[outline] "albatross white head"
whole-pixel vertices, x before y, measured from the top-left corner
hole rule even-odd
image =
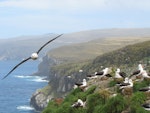
[[[84,78],[82,83],[83,85],[81,86],[86,86],[87,84],[86,78],[85,80]]]
[[[120,70],[118,67],[116,72],[118,72],[119,74]]]
[[[32,53],[31,55],[31,59],[34,60],[36,60],[38,58],[38,54],[36,53]]]
[[[104,74],[102,75],[104,75],[108,74],[109,68],[104,68],[106,69],[103,69]]]
[[[139,64],[138,67],[139,70],[142,71],[144,70],[142,64]]]

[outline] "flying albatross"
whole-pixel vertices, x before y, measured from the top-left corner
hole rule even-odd
[[[39,52],[48,44],[56,39],[61,36],[63,35],[61,34],[57,36],[46,43],[36,52],[31,54],[31,56],[25,59],[18,64],[11,70],[10,70],[8,74],[3,77],[2,79],[4,79],[11,73],[19,66],[25,62],[31,59],[34,60],[36,60],[38,57]]]

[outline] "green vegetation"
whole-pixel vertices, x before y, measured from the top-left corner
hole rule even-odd
[[[53,66],[51,69],[52,73],[57,73],[58,75],[62,75],[66,76],[70,75],[74,73],[75,75],[75,73],[79,73],[80,68],[81,69],[86,65],[88,65],[89,61],[84,61],[83,63],[83,61],[79,63],[74,63],[76,64],[72,63],[62,64]]]
[[[148,67],[150,66],[150,41],[145,41],[147,42],[144,42],[132,45],[127,46],[118,50],[116,50],[112,52],[106,53],[100,56],[99,56],[93,60],[90,60],[85,62],[71,63],[63,64],[52,67],[51,72],[54,73],[58,72],[58,75],[71,75],[77,73],[78,73],[79,69],[82,69],[83,71],[82,75],[87,75],[85,74],[93,73],[97,71],[101,71],[102,70],[101,66],[106,67],[112,67],[114,68],[119,67],[123,69],[124,69],[125,73],[126,71],[128,75],[129,74],[134,71],[133,70],[132,67],[138,64],[139,62],[143,64],[147,64],[147,68]]]
[[[63,63],[70,62],[77,62],[79,61],[92,59],[96,58],[96,57],[101,55],[118,49],[124,47],[128,45],[134,44],[136,43],[150,40],[149,37],[116,37],[112,37],[108,36],[110,37],[101,38],[87,42],[83,43],[76,44],[72,44],[67,46],[60,47],[52,50],[48,52],[48,56],[52,57],[60,61],[63,61]]]
[[[50,92],[48,92],[52,90],[51,89],[50,85],[45,86],[44,88],[40,89],[38,89],[38,92],[42,92],[44,95],[48,96]]]
[[[79,89],[76,89],[74,90],[64,99],[63,103],[59,105],[54,102],[50,102],[48,106],[43,112],[44,113],[72,113],[70,112],[75,113],[86,113],[86,109],[79,109],[81,108],[77,109],[71,107],[71,105],[79,98],[85,101],[88,95],[89,95],[94,92],[94,91],[96,87],[94,86],[92,87],[85,92],[83,92]]]
[[[97,86],[91,86],[84,92],[78,88],[74,90],[73,90],[65,97],[64,101],[60,104],[58,104],[54,101],[50,101],[48,106],[47,107],[42,113],[121,113],[121,112],[126,110],[131,113],[149,113],[148,111],[144,110],[145,109],[140,106],[146,101],[147,97],[145,94],[145,93],[137,91],[133,92],[133,94],[129,96],[124,96],[120,93],[117,93],[117,96],[115,96],[111,97],[111,96],[107,90],[96,90]],[[77,101],[78,98],[83,99],[81,100],[86,101],[86,106],[82,108],[75,108],[71,107],[72,104]],[[141,87],[144,86],[140,84],[147,84],[146,80],[142,82],[139,82],[135,84]]]
[[[141,103],[142,105],[146,99],[146,97],[144,93],[140,92],[136,92],[132,97],[131,99],[131,103],[130,107],[131,109],[131,113],[148,113],[150,112],[145,110],[141,107]]]
[[[139,92],[139,89],[143,87],[148,86],[150,82],[146,80],[142,82],[134,82],[133,93],[134,94],[125,96],[115,87],[116,82],[113,80],[109,82],[108,81],[107,89],[111,89],[111,91],[108,91],[104,89],[99,88],[99,86],[92,86],[87,90],[84,92],[79,89],[76,89],[72,91],[66,96],[64,100],[61,104],[57,104],[55,101],[51,101],[47,107],[43,112],[44,113],[120,113],[123,111],[127,111],[131,113],[148,113],[148,111],[144,110],[145,109],[140,106],[148,99],[146,98],[150,98],[149,96],[142,92]],[[84,77],[86,74],[93,73],[96,71],[100,71],[102,69],[101,66],[108,67],[113,67],[113,70],[112,75],[114,75],[114,70],[118,67],[119,67],[127,71],[129,76],[132,71],[133,73],[133,67],[137,66],[138,63],[146,64],[147,66],[147,70],[150,70],[150,41],[145,41],[147,42],[140,43],[133,45],[127,46],[118,50],[108,53],[102,55],[91,61],[77,63],[71,64],[73,63],[62,65],[56,66],[52,68],[52,73],[59,73],[57,74],[63,76],[75,74],[79,74],[79,70],[82,69],[83,71],[82,76]],[[83,99],[81,100],[86,101],[86,107],[84,108],[72,108],[71,105],[75,102],[76,102],[78,98]],[[113,91],[113,93],[117,93],[117,96],[112,96],[110,92]]]
[[[135,92],[140,90],[138,89],[149,86],[150,82],[150,81],[146,81],[144,82],[134,83],[133,89],[134,91]]]

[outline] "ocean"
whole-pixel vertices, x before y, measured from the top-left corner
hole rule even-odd
[[[47,83],[47,81],[41,79],[43,78],[36,76],[28,76],[31,74],[37,71],[37,69],[39,62],[30,60],[31,61],[26,62],[19,67],[10,74],[6,79],[2,80],[1,79],[4,76],[17,64],[21,61],[0,61],[0,109],[0,113],[36,113],[34,109],[30,106],[30,99],[33,93],[38,89],[44,87]]]

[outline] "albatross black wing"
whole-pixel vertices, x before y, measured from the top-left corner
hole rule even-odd
[[[80,86],[84,84],[81,83],[75,83],[75,85]]]
[[[150,90],[150,88],[148,87],[143,87],[145,88],[140,88],[139,91],[143,91],[144,92]]]
[[[97,72],[96,75],[103,75],[104,73],[102,70],[101,72]]]
[[[1,79],[4,79],[12,72],[20,65],[30,59],[32,58],[30,57],[24,60],[18,64],[6,75]]]
[[[130,83],[121,83],[120,86],[125,86],[130,85]]]
[[[124,78],[127,76],[125,72],[120,72],[119,74]]]
[[[37,54],[48,44],[59,37],[63,35],[64,34],[61,34],[56,37],[52,39],[43,45],[37,52]]]
[[[134,71],[132,74],[132,75],[136,75],[140,73],[140,70],[136,70],[138,71]]]

